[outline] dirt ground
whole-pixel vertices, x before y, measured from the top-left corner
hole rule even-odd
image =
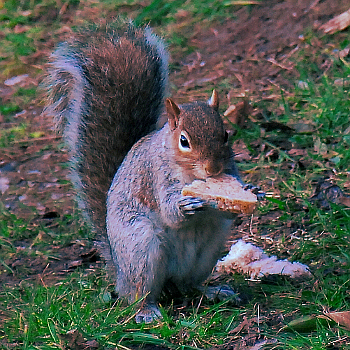
[[[245,92],[257,98],[267,99],[276,88],[288,90],[297,75],[293,64],[289,59],[292,54],[301,49],[308,31],[316,31],[325,23],[336,15],[346,11],[349,7],[349,2],[345,0],[333,1],[289,0],[275,1],[263,1],[261,6],[253,6],[250,12],[244,7],[237,11],[235,20],[228,21],[223,25],[214,26],[204,31],[202,26],[198,23],[190,42],[197,50],[187,57],[176,57],[184,66],[179,74],[171,77],[173,82],[179,89],[181,94],[196,98],[196,87],[210,82],[217,83],[225,78],[233,76],[236,78],[230,88],[231,95],[236,96]]]
[[[262,100],[273,100],[282,89],[286,94],[298,78],[298,74],[290,57],[305,45],[305,35],[311,31],[317,31],[321,25],[349,8],[349,0],[266,0],[260,5],[252,6],[249,11],[244,6],[236,12],[236,20],[228,20],[224,23],[204,27],[197,23],[188,43],[194,48],[192,53],[184,57],[179,50],[174,49],[171,62],[176,68],[171,72],[170,80],[177,88],[172,91],[173,98],[180,103],[207,97],[203,90],[210,86],[220,86],[223,104],[236,103],[244,95],[255,101]],[[9,211],[20,217],[32,218],[29,226],[41,223],[55,226],[55,218],[75,212],[74,192],[69,183],[61,180],[67,179],[68,171],[64,164],[68,159],[66,150],[56,147],[62,140],[49,130],[51,124],[41,116],[42,106],[36,101],[28,104],[27,108],[16,116],[16,123],[29,122],[31,131],[44,131],[45,135],[29,142],[18,142],[4,149],[0,157],[0,173],[1,181],[10,187],[2,187],[3,191],[0,196],[0,200]],[[56,258],[52,262],[39,255],[32,259],[27,257],[25,262],[15,254],[6,263],[15,273],[0,273],[0,286],[7,283],[17,283],[24,278],[32,280],[45,275],[48,279],[68,273],[71,267],[86,261],[93,266],[95,259],[85,255],[90,251],[91,246],[77,243],[64,247],[52,246]],[[42,55],[47,55],[55,44],[48,34],[47,41],[41,44],[36,54],[28,58],[28,72],[34,66],[42,63]],[[0,95],[5,103],[13,97],[14,87],[0,83]],[[73,9],[66,12],[62,36],[67,35],[75,13]],[[39,77],[27,79],[23,84],[27,86],[37,86],[40,81]],[[176,26],[180,26],[187,18],[188,14],[179,11]],[[16,273],[16,267],[23,264],[27,266],[25,275]],[[318,65],[327,69],[327,56]],[[27,245],[27,241],[18,241],[18,250]],[[236,144],[236,153],[248,152]],[[335,43],[334,43],[323,49],[332,50]],[[312,45],[323,45],[316,41]],[[37,214],[33,217],[33,207]],[[4,127],[8,126],[3,118]],[[341,33],[337,40],[342,40]],[[225,86],[222,81],[229,81]]]

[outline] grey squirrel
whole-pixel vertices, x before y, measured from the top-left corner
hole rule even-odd
[[[150,322],[161,315],[157,305],[157,298],[168,281],[174,282],[181,291],[198,285],[209,276],[224,247],[234,217],[221,212],[199,198],[181,196],[182,188],[196,179],[204,179],[224,173],[239,177],[222,119],[218,112],[219,100],[215,89],[208,102],[195,102],[179,106],[168,97],[165,101],[165,109],[168,121],[160,130],[156,130],[156,124],[163,110],[168,80],[168,56],[163,42],[147,28],[139,28],[130,23],[119,22],[78,33],[70,40],[61,44],[52,55],[46,79],[47,101],[46,113],[54,117],[69,146],[72,165],[72,180],[78,192],[80,204],[101,239],[107,237],[104,242],[105,255],[115,273],[117,293],[133,302],[145,296],[144,303],[136,317],[136,322]]]

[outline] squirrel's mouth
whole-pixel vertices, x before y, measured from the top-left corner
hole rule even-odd
[[[195,166],[193,169],[193,174],[196,179],[205,180],[209,178],[211,178],[219,176],[223,173],[223,168],[218,169],[215,171],[208,171],[208,169],[204,166]]]

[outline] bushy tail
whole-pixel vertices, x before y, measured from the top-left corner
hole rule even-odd
[[[78,34],[70,41],[61,44],[52,55],[45,81],[48,103],[45,113],[55,118],[58,129],[62,131],[65,139],[69,146],[72,165],[72,181],[78,193],[80,205],[84,210],[97,232],[104,234],[106,230],[106,196],[112,180],[123,159],[134,143],[154,129],[162,109],[167,83],[167,54],[163,43],[147,28],[137,28],[129,23],[116,23],[109,25],[87,30]]]

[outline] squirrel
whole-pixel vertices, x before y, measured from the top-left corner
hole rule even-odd
[[[219,113],[219,97],[215,89],[208,102],[196,102],[179,105],[166,96],[168,89],[168,53],[162,40],[153,33],[149,27],[137,27],[131,22],[115,22],[79,32],[72,38],[58,46],[51,57],[45,82],[47,93],[46,113],[54,118],[68,145],[72,164],[71,178],[78,194],[78,201],[101,240],[105,237],[102,249],[115,274],[117,294],[121,297],[126,297],[130,303],[143,299],[143,303],[136,317],[136,322],[150,322],[161,316],[157,303],[158,297],[169,280],[182,291],[200,285],[210,274],[221,255],[235,215],[221,212],[200,198],[181,196],[182,188],[196,179],[204,179],[225,173],[233,176],[243,183],[239,176],[222,118]],[[157,128],[157,122],[164,111],[168,120],[161,129]]]

